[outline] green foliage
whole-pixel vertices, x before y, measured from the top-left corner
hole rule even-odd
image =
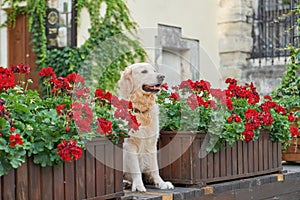
[[[18,14],[25,13],[28,18],[29,29],[32,34],[31,41],[34,45],[33,49],[37,56],[37,64],[39,69],[44,68],[49,66],[53,67],[58,76],[65,76],[70,73],[75,72],[84,72],[88,70],[89,74],[86,73],[86,79],[93,79],[93,83],[96,81],[95,87],[99,87],[113,91],[117,82],[120,77],[119,72],[129,65],[137,61],[144,61],[145,57],[145,53],[138,41],[134,37],[134,31],[137,27],[136,23],[131,20],[129,15],[129,11],[123,0],[97,0],[93,1],[83,0],[76,0],[75,7],[78,14],[76,20],[78,21],[81,12],[83,8],[87,8],[91,22],[91,27],[89,30],[90,37],[86,40],[84,44],[79,47],[67,47],[60,49],[48,50],[46,44],[47,40],[46,36],[45,19],[47,6],[45,0],[26,0],[27,6],[24,8],[17,6],[21,0],[5,0],[4,3],[9,3],[12,10],[8,18],[8,24],[13,27]],[[106,6],[106,13],[104,17],[100,15],[99,9],[105,4]],[[97,77],[92,75],[97,73]]]
[[[291,55],[290,58],[290,63],[286,65],[286,72],[282,77],[281,84],[277,88],[272,94],[272,95],[276,101],[285,106],[288,112],[289,112],[296,117],[296,121],[293,126],[300,128],[300,47],[294,46],[290,46],[286,48],[289,50]],[[300,13],[300,4],[295,9],[291,11],[295,13],[298,17]],[[299,30],[300,26],[300,18],[298,18],[297,23],[292,27]],[[279,125],[284,129],[289,128],[284,124]],[[298,34],[299,36],[299,31]]]

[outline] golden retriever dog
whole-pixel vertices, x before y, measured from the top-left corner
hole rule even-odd
[[[163,82],[164,76],[158,73],[152,65],[147,63],[136,63],[126,68],[122,75],[118,84],[120,97],[132,101],[133,107],[133,111],[136,116],[138,121],[141,125],[137,131],[129,131],[129,138],[126,138],[123,145],[124,151],[123,155],[124,165],[124,178],[131,182],[132,191],[145,192],[146,190],[142,178],[142,173],[146,175],[147,179],[153,183],[157,188],[164,189],[174,189],[172,183],[163,181],[159,174],[159,171],[157,159],[157,143],[159,136],[159,109],[156,103],[156,93],[160,91],[160,86]]]

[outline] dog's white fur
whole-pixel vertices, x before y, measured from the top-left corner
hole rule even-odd
[[[124,162],[124,178],[132,182],[132,191],[146,192],[146,190],[142,178],[142,173],[146,174],[148,179],[152,181],[158,189],[173,189],[174,187],[172,183],[163,181],[159,174],[159,171],[157,159],[157,141],[159,137],[159,111],[158,106],[156,103],[156,97],[155,93],[143,91],[143,85],[149,85],[151,86],[161,84],[164,76],[156,72],[155,68],[151,64],[145,63],[136,63],[126,68],[121,77],[119,84],[119,95],[123,98],[132,101],[134,110],[135,109],[139,111],[135,113],[138,121],[141,125],[138,130],[129,132],[129,138],[126,138],[123,146],[124,150],[123,158]]]

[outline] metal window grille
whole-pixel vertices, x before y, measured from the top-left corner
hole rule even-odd
[[[269,60],[273,65],[276,58],[283,60],[285,64],[289,55],[289,51],[285,48],[291,45],[295,46],[299,46],[300,42],[299,32],[297,22],[299,16],[296,11],[297,6],[299,6],[300,0],[258,0],[258,4],[256,8],[254,8],[253,25],[252,33],[253,41],[253,46],[251,55],[251,59],[258,59],[260,65],[262,60]]]

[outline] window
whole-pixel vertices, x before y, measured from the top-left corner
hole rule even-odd
[[[273,62],[275,57],[281,58],[289,56],[289,52],[283,49],[291,45],[297,46],[300,44],[299,39],[298,28],[296,24],[298,16],[295,12],[291,12],[291,10],[294,10],[300,2],[299,0],[258,0],[254,2],[258,4],[254,6],[254,16],[252,36],[253,36],[253,47],[252,51],[251,58],[269,58]]]
[[[48,49],[59,48],[63,48],[67,46],[76,46],[76,32],[75,15],[75,11],[74,6],[71,0],[48,0],[47,3],[48,8],[47,11],[46,24],[47,46]]]

